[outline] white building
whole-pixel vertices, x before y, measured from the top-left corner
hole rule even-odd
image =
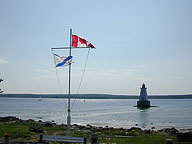
[[[150,101],[148,101],[147,90],[147,88],[146,88],[144,83],[143,83],[141,88],[140,93],[139,101],[137,101],[137,107],[140,108],[149,108],[150,106]]]

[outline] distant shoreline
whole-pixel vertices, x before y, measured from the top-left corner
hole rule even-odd
[[[137,95],[120,95],[102,94],[71,94],[71,98],[76,99],[137,99],[140,97]],[[4,97],[5,98],[41,98],[68,98],[68,94],[0,94],[0,98]],[[192,94],[185,94],[181,95],[149,95],[148,98],[151,99],[192,99]]]

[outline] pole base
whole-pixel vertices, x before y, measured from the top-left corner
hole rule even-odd
[[[68,114],[67,119],[67,136],[70,136],[71,132],[71,118]]]

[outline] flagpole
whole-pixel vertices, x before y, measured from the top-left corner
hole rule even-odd
[[[67,136],[70,136],[71,132],[71,121],[70,110],[71,112],[70,105],[70,99],[71,89],[70,91],[71,87],[71,64],[69,64],[69,83],[68,98],[68,109],[67,124]],[[71,48],[72,34],[72,29],[70,29],[70,44],[69,55],[70,57],[72,52]]]

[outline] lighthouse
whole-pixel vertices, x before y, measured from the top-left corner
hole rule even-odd
[[[146,88],[144,83],[143,82],[140,92],[139,101],[137,101],[137,107],[140,108],[149,108],[150,106],[150,101],[148,101],[147,90],[147,88]]]

